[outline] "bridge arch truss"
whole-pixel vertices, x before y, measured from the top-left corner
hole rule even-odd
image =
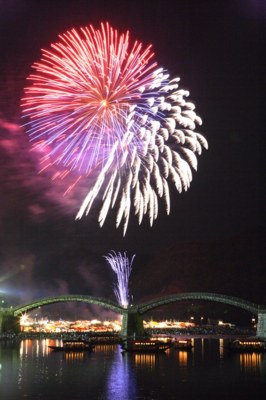
[[[102,298],[90,296],[82,295],[65,295],[63,296],[58,296],[48,297],[36,300],[13,308],[13,312],[14,316],[19,316],[27,312],[42,306],[44,306],[61,302],[80,302],[97,305],[110,310],[119,314],[125,314],[125,309],[114,302]]]
[[[236,297],[221,294],[202,292],[188,292],[186,293],[182,293],[171,295],[166,296],[138,305],[138,310],[140,314],[144,314],[148,311],[163,305],[169,304],[177,301],[194,300],[198,300],[211,301],[228,304],[236,307],[244,309],[256,315],[258,315],[260,307],[259,305]]]

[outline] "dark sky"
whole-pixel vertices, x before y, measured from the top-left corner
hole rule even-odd
[[[70,293],[79,293],[113,298],[112,286],[113,276],[103,257],[112,250],[136,254],[132,277],[132,290],[140,300],[150,296],[181,291],[204,290],[228,293],[266,304],[265,288],[266,278],[263,247],[265,236],[264,207],[265,199],[262,108],[264,68],[263,59],[263,27],[266,17],[266,6],[264,0],[185,0],[86,1],[76,0],[0,0],[0,182],[0,293],[10,303],[19,303],[43,296]],[[64,185],[52,182],[47,174],[38,175],[38,165],[31,152],[25,131],[21,128],[20,103],[30,66],[40,58],[40,48],[46,48],[57,39],[57,35],[71,28],[91,24],[97,27],[101,21],[107,21],[120,31],[129,30],[132,38],[153,46],[158,64],[167,69],[171,75],[181,77],[181,87],[190,90],[190,97],[203,121],[201,132],[209,141],[209,149],[199,157],[199,166],[188,192],[180,194],[172,190],[170,215],[166,216],[163,203],[153,227],[149,227],[146,219],[141,226],[131,217],[127,234],[123,238],[122,229],[114,228],[114,215],[108,218],[102,229],[98,227],[96,212],[79,221],[74,220],[81,201],[82,188],[67,198],[62,196]]]

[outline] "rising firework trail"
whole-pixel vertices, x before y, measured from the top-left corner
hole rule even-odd
[[[33,146],[45,155],[41,161],[44,169],[50,166],[57,167],[57,178],[72,177],[73,181],[70,188],[83,177],[89,177],[89,189],[76,216],[77,220],[89,213],[93,205],[101,203],[98,220],[102,227],[111,208],[117,208],[116,227],[123,221],[123,232],[126,232],[131,211],[137,216],[139,225],[147,213],[151,226],[158,215],[159,199],[163,197],[166,207],[166,213],[170,212],[169,182],[172,181],[178,192],[189,188],[192,177],[192,169],[197,169],[197,161],[196,154],[201,154],[203,148],[208,148],[207,140],[195,130],[202,123],[201,118],[195,113],[195,105],[186,99],[190,92],[179,88],[179,78],[171,79],[167,71],[159,67],[155,61],[151,46],[145,48],[138,40],[130,44],[129,32],[120,34],[107,23],[102,23],[100,29],[95,29],[91,26],[71,30],[59,36],[58,42],[52,44],[50,50],[42,50],[42,59],[33,65],[34,72],[28,78],[32,85],[25,88],[25,95],[22,101],[22,112],[27,121],[25,126]]]
[[[126,252],[122,255],[120,252],[116,253],[113,251],[104,257],[108,262],[115,273],[117,278],[117,282],[114,286],[114,292],[118,302],[122,307],[127,308],[129,301],[129,290],[128,286],[129,282],[129,278],[132,270],[132,265],[135,255],[131,259],[131,260],[127,257]]]

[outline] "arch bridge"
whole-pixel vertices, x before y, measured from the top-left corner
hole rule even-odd
[[[29,303],[10,308],[0,308],[0,333],[11,329],[18,330],[18,318],[24,313],[45,305],[61,302],[82,302],[90,304],[94,304],[110,310],[123,316],[122,323],[122,336],[129,336],[136,335],[140,336],[144,335],[143,316],[148,311],[163,305],[173,303],[177,301],[194,300],[201,300],[218,302],[227,304],[247,310],[258,317],[257,330],[257,336],[266,339],[266,306],[259,305],[236,297],[221,294],[202,292],[189,292],[185,293],[181,293],[165,296],[137,305],[131,305],[127,308],[124,308],[112,301],[97,297],[82,295],[71,295],[47,297],[42,299],[35,300]],[[17,321],[17,327],[15,323]]]
[[[180,293],[166,296],[143,303],[138,305],[138,311],[139,315],[142,315],[148,311],[163,305],[169,304],[177,301],[192,300],[198,300],[211,301],[228,304],[248,311],[257,316],[257,330],[256,334],[258,337],[266,339],[266,306],[261,305],[236,297],[227,295],[205,292],[187,292],[185,293]]]
[[[192,300],[200,300],[211,301],[228,304],[240,308],[244,309],[252,313],[257,315],[259,306],[256,304],[236,297],[220,294],[204,292],[185,292],[187,293],[182,293],[165,296],[160,298],[149,301],[139,305],[138,307],[140,314],[142,314],[150,310],[158,307],[164,305],[172,303],[177,301]]]
[[[27,312],[46,305],[53,304],[61,302],[80,302],[97,305],[117,313],[119,314],[123,314],[127,311],[123,307],[112,301],[98,297],[89,296],[83,295],[65,295],[59,296],[48,297],[31,301],[31,302],[20,305],[14,307],[6,308],[0,308],[0,333],[10,331],[18,332],[20,330],[19,319],[23,314]]]
[[[112,301],[102,298],[90,296],[82,295],[64,295],[62,296],[58,296],[48,297],[41,299],[35,300],[31,302],[21,305],[13,307],[13,313],[15,317],[19,316],[23,313],[30,311],[39,307],[51,304],[62,302],[80,302],[97,305],[115,312],[121,314],[126,310],[116,303]]]

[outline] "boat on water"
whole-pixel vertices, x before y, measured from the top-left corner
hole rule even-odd
[[[260,340],[255,338],[253,339],[237,339],[229,342],[227,346],[225,346],[227,349],[233,352],[244,353],[251,353],[255,352],[258,353],[262,353],[266,352],[266,341]]]
[[[88,341],[76,339],[77,340],[63,340],[61,346],[53,345],[49,345],[48,347],[53,350],[56,351],[78,352],[83,351],[92,351],[94,348],[94,344],[93,344]]]
[[[170,344],[172,345],[170,346],[178,350],[191,350],[194,346],[191,338],[181,338],[183,339],[174,336],[160,335],[153,335],[152,338],[154,340],[158,340],[165,343]]]
[[[172,347],[172,343],[168,342],[164,342],[147,338],[142,338],[144,339],[128,339],[124,341],[121,345],[123,351],[127,352],[148,353],[157,353],[164,352],[171,347]]]
[[[176,339],[174,342],[173,347],[178,350],[191,350],[193,347],[192,340],[190,339]]]

